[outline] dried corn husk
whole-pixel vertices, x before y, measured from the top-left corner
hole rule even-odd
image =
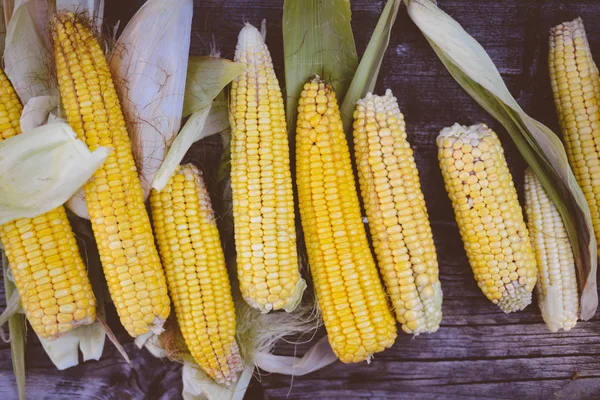
[[[594,316],[598,303],[598,294],[596,288],[597,252],[590,214],[585,197],[577,184],[568,162],[565,150],[558,136],[548,128],[525,113],[508,90],[492,60],[480,44],[463,29],[455,20],[438,8],[435,2],[430,0],[405,0],[409,15],[425,36],[440,59],[455,79],[474,99],[506,128],[527,163],[540,181],[558,209],[565,224],[574,253],[578,272],[579,287],[581,294],[581,319],[587,320]]]
[[[188,63],[193,7],[193,0],[149,0],[139,10],[127,25],[116,43],[110,58],[110,66],[121,101],[123,110],[127,121],[134,154],[142,182],[145,198],[147,198],[155,175],[163,161],[167,150],[178,132],[181,124]]]

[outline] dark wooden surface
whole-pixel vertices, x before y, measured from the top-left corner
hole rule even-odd
[[[485,299],[476,286],[466,259],[437,165],[435,138],[440,129],[455,122],[469,124],[483,121],[495,127],[503,140],[511,169],[521,191],[524,163],[503,130],[461,90],[445,70],[407,15],[401,8],[382,68],[376,91],[392,88],[406,117],[409,139],[414,149],[430,214],[439,258],[444,297],[442,326],[436,334],[413,337],[401,334],[393,348],[376,356],[371,364],[346,365],[338,363],[304,377],[258,374],[247,393],[246,399],[356,399],[379,398],[414,399],[600,399],[600,320],[596,317],[587,322],[581,322],[571,332],[554,334],[547,331],[535,303],[520,313],[506,315]],[[441,0],[439,5],[460,22],[488,51],[497,64],[509,87],[524,109],[556,131],[557,126],[547,73],[547,42],[549,27],[580,15],[584,19],[593,52],[600,58],[600,2],[592,0],[533,1]],[[89,362],[66,371],[56,371],[35,339],[30,339],[27,350],[27,392],[30,399],[94,398],[99,399],[178,399],[181,391],[180,366],[156,359],[144,351],[135,349],[120,326],[113,310],[109,310],[110,322],[132,359],[132,366],[127,365],[109,343],[100,362]],[[262,18],[267,18],[268,41],[281,82],[283,78],[282,40],[281,33],[282,0],[198,0],[196,4],[193,25],[192,54],[206,54],[213,40],[222,51],[222,56],[232,59],[237,33],[245,21],[258,25]],[[382,0],[354,0],[352,4],[354,29],[358,51],[362,53],[384,4]],[[16,389],[11,369],[9,346],[0,342],[0,399],[16,398]],[[120,19],[124,24],[144,1],[107,1],[107,21],[112,24]],[[204,164],[214,162],[216,142],[194,145],[192,157]],[[303,353],[309,345],[295,347],[285,343],[277,348],[281,354]],[[0,292],[0,309],[5,305]]]

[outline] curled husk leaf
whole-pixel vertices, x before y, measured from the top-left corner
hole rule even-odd
[[[63,204],[85,183],[104,162],[109,153],[107,148],[100,147],[91,153],[85,144],[76,138],[76,134],[68,124],[59,122],[41,126],[0,142],[0,177],[0,225],[21,218],[30,218],[42,214]]]

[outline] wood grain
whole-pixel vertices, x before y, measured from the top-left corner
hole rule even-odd
[[[524,163],[505,132],[461,90],[442,66],[405,11],[401,9],[382,68],[376,91],[392,88],[406,117],[409,140],[414,150],[431,219],[439,258],[444,297],[442,326],[437,333],[414,338],[402,334],[391,349],[376,356],[371,364],[347,365],[339,363],[304,377],[258,374],[246,395],[247,399],[455,399],[600,399],[600,319],[596,317],[567,333],[550,333],[543,323],[535,302],[521,313],[504,314],[482,296],[472,277],[437,165],[435,138],[440,129],[455,122],[466,124],[486,122],[500,134],[517,187],[521,190]],[[456,19],[487,49],[499,68],[509,88],[526,111],[557,131],[557,125],[547,73],[547,50],[548,30],[555,24],[580,16],[584,19],[593,52],[600,55],[600,2],[592,0],[532,1],[441,0],[439,5]],[[180,365],[152,358],[147,352],[136,349],[120,326],[113,309],[108,308],[109,321],[132,359],[132,365],[127,365],[109,343],[100,362],[89,362],[66,371],[56,371],[35,339],[31,337],[27,351],[27,398],[43,399],[74,398],[117,399],[178,399],[181,391]],[[267,19],[268,41],[279,78],[283,82],[281,20],[283,0],[197,0],[194,8],[192,54],[206,54],[214,41],[224,57],[232,58],[238,31],[246,21],[258,25],[263,18]],[[380,0],[356,0],[352,2],[354,31],[359,54],[364,50],[384,3]],[[214,168],[220,147],[217,139],[209,139],[193,147],[187,159],[205,167],[209,184],[214,184]],[[0,343],[0,398],[13,399],[16,395],[8,345]],[[107,23],[113,24],[121,18],[121,27],[144,1],[107,1]],[[309,345],[295,346],[283,343],[277,347],[278,353],[289,355],[305,352]],[[4,299],[0,289],[0,308],[4,308]]]

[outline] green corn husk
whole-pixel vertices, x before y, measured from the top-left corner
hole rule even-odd
[[[598,304],[598,296],[596,286],[597,250],[590,213],[585,197],[577,184],[568,162],[564,147],[557,135],[548,128],[525,113],[508,90],[492,60],[480,44],[463,29],[455,20],[438,8],[435,2],[430,0],[404,0],[410,17],[422,32],[442,62],[455,79],[472,98],[504,126],[519,149],[523,157],[542,184],[560,213],[566,228],[573,250],[577,267],[580,293],[580,315],[582,320],[588,320],[594,315]]]
[[[286,111],[288,132],[295,132],[297,108],[297,103],[304,84],[310,76],[317,74],[322,76],[333,84],[339,99],[343,99],[357,68],[358,61],[354,38],[350,24],[351,14],[349,0],[332,0],[327,2],[320,0],[285,0],[283,14],[283,33],[286,91]]]
[[[4,251],[0,249],[3,272],[5,293],[7,302],[7,308],[3,314],[7,314],[11,355],[12,363],[16,381],[19,400],[25,400],[25,358],[26,328],[25,317],[23,313],[19,313],[20,305],[20,299],[14,283],[9,278],[9,265]],[[4,323],[0,321],[0,330]],[[2,316],[0,316],[0,320],[3,320]],[[13,307],[10,307],[12,302]]]
[[[392,28],[395,22],[399,8],[401,4],[401,0],[388,0],[384,8],[359,64],[357,69],[346,94],[341,104],[340,111],[344,125],[345,132],[350,136],[353,120],[353,114],[357,101],[362,98],[368,93],[374,91],[375,86],[379,73],[383,59],[389,43]]]
[[[184,116],[190,113],[189,118],[175,138],[153,180],[152,187],[159,191],[166,185],[192,144],[202,139],[225,129],[229,126],[227,107],[226,102],[215,100],[224,87],[228,84],[243,71],[243,65],[219,58],[210,56],[203,57],[191,57],[188,69],[186,88],[186,93],[184,97]]]

